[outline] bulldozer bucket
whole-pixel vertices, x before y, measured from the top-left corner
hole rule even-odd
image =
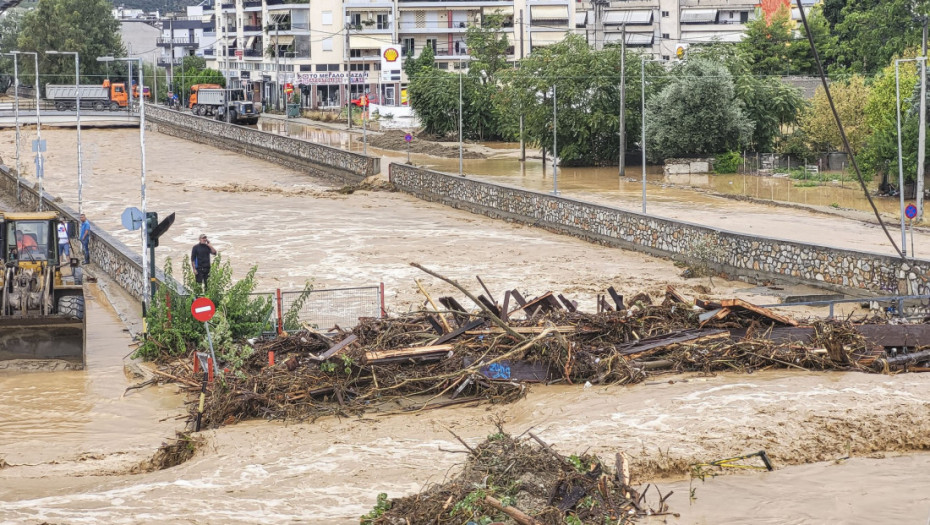
[[[83,368],[85,364],[85,320],[58,314],[38,317],[0,317],[0,360],[59,360],[68,362],[68,368]]]

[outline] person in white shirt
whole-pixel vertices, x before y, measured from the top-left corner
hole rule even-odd
[[[68,228],[64,218],[62,218],[57,226],[58,238],[58,247],[59,257],[65,256],[70,257],[70,245],[68,235]]]

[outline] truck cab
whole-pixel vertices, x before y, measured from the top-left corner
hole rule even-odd
[[[109,79],[105,79],[103,83],[104,87],[108,88],[109,92],[109,97],[111,102],[111,109],[115,109],[112,106],[113,102],[119,107],[128,107],[128,97],[125,84],[121,82],[115,83],[111,83]]]

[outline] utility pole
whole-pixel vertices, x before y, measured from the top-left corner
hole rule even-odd
[[[524,117],[522,104],[521,102],[520,111],[519,124],[520,146],[520,153],[519,160],[524,162],[526,158],[525,151],[524,128]],[[520,56],[518,60],[515,60],[515,66],[517,62],[522,62],[524,55],[524,42],[523,19],[523,11],[522,8],[519,12],[520,20],[519,18],[520,30]]]
[[[622,26],[621,49],[620,101],[619,126],[619,177],[625,176],[625,148],[626,144],[625,125],[625,105],[626,101],[625,86],[625,40],[626,30],[625,32],[626,23],[624,22]]]
[[[284,87],[281,82],[281,76],[279,56],[279,20],[275,19],[275,63],[277,88],[275,93],[276,103],[276,108],[280,109],[281,93],[282,95]],[[286,111],[286,104],[285,106],[285,113]]]
[[[928,17],[925,15],[921,17],[923,22],[922,45],[922,56],[925,59],[920,62],[920,101],[919,110],[918,153],[916,185],[916,199],[917,213],[916,220],[919,222],[923,220],[924,185],[926,152],[925,153],[926,139],[926,84],[927,80],[926,67],[928,28]]]
[[[346,84],[346,97],[347,119],[347,125],[348,129],[352,129],[351,79],[350,62],[350,56],[351,52],[350,47],[350,33],[351,23],[346,21],[345,48],[344,56],[345,54]]]

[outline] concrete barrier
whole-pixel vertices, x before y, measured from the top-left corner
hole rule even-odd
[[[91,235],[89,243],[90,260],[94,264],[134,297],[141,301],[144,293],[141,254],[134,253],[131,249],[105,231],[95,226],[91,223]],[[19,198],[17,201],[17,178],[9,167],[0,165],[0,192],[21,205],[23,210],[36,210],[38,206],[38,191],[28,180],[20,178]],[[79,221],[79,214],[74,210],[55,201],[52,195],[44,192],[44,210],[55,210],[68,220]],[[156,278],[161,282],[165,281],[163,272],[156,269]]]
[[[930,293],[926,281],[930,261],[924,259],[905,262],[896,257],[742,234],[689,223],[671,220],[553,195],[441,173],[403,164],[392,163],[389,167],[390,179],[398,189],[421,198],[495,218],[511,220],[606,244],[706,266],[725,273],[759,283],[773,282],[807,284],[854,295],[921,295]]]
[[[155,106],[146,106],[146,121],[149,128],[158,132],[236,152],[251,157],[265,160],[342,184],[355,184],[369,176],[380,173],[380,158],[355,153],[303,140],[270,133],[239,125],[230,125],[212,118],[202,117]]]

